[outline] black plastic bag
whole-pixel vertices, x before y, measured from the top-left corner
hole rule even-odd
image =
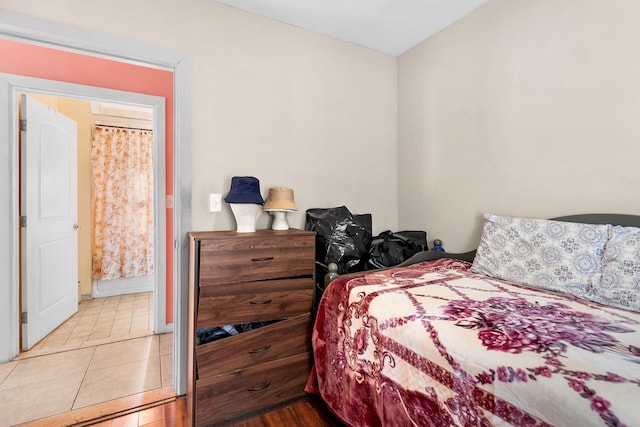
[[[354,215],[344,206],[330,208],[314,208],[306,211],[305,230],[316,231],[316,254],[317,276],[319,283],[323,283],[323,278],[327,271],[327,265],[332,262],[338,264],[338,274],[365,270],[372,236],[372,219],[370,214],[364,214]]]
[[[406,231],[392,232],[387,230],[372,239],[369,254],[368,265],[372,268],[382,268],[394,266],[406,260],[416,253],[427,250],[427,233],[424,231]]]

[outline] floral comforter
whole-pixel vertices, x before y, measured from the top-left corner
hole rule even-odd
[[[470,263],[451,259],[443,259],[409,266],[339,278],[328,286],[321,299],[313,334],[315,363],[306,391],[319,393],[332,411],[350,426],[597,426],[640,426],[640,313],[611,308],[560,294],[523,287],[469,272]]]

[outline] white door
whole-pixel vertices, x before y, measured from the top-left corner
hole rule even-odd
[[[78,309],[77,187],[77,126],[74,121],[30,97],[22,94],[21,103],[21,119],[26,121],[26,126],[21,125],[21,216],[22,274],[22,349],[26,351],[75,313]]]

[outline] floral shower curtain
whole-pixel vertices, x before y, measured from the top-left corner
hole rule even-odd
[[[154,233],[153,204],[153,131],[120,128],[105,126],[95,126],[92,149],[92,168],[94,192],[94,214],[93,277],[97,280],[104,280],[147,275],[153,272]]]

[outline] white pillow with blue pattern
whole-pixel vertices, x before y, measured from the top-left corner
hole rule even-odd
[[[615,306],[640,312],[640,228],[632,227],[612,226],[609,232],[609,239],[605,246],[602,261],[601,273],[595,275],[591,289],[587,296],[588,299],[604,304]]]
[[[584,298],[590,288],[594,275],[600,271],[602,254],[608,237],[609,225],[597,225],[566,222],[542,219],[519,218],[486,214],[481,238],[471,271],[520,284],[564,293]]]

